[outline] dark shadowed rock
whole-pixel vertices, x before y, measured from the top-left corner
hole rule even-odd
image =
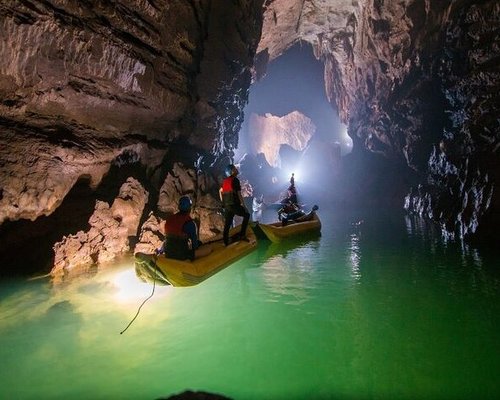
[[[158,399],[169,400],[231,400],[231,398],[218,394],[201,391],[193,391],[187,390],[187,391],[167,397],[162,398]]]

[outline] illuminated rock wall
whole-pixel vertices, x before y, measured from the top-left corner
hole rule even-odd
[[[252,151],[254,155],[261,153],[265,156],[266,161],[273,167],[279,167],[281,166],[279,153],[281,146],[285,144],[298,151],[304,150],[314,133],[316,128],[310,119],[298,111],[295,111],[282,117],[275,116],[268,114],[261,116],[256,114],[252,114],[249,119],[248,138]]]
[[[90,174],[93,184],[97,184],[114,158],[132,145],[145,165],[151,161],[143,154],[150,151],[151,142],[160,142],[166,150],[169,142],[184,141],[209,158],[221,156],[235,146],[242,117],[241,110],[246,98],[254,52],[260,32],[260,3],[252,1],[233,3],[202,1],[173,1],[158,3],[134,1],[81,2],[55,0],[46,2],[32,1],[11,1],[0,4],[0,127],[0,155],[3,162],[0,166],[0,222],[51,214],[79,177]],[[64,172],[64,180],[58,172]]]

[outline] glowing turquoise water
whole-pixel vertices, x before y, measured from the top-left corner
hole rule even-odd
[[[132,264],[127,264],[55,287],[45,280],[0,283],[0,399],[156,399],[191,389],[219,393],[237,399],[500,399],[500,279],[498,259],[457,244],[446,243],[429,227],[401,216],[352,216],[323,210],[320,215],[323,222],[322,236],[313,240],[296,242],[281,246],[260,243],[257,251],[197,286],[190,288],[157,287],[154,296],[144,305],[138,318],[124,334],[119,335],[153,287],[136,279]]]

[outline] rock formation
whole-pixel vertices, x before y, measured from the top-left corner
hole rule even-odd
[[[269,164],[274,167],[281,167],[279,152],[282,145],[288,145],[295,150],[300,151],[304,150],[315,131],[315,127],[310,119],[297,110],[282,117],[275,116],[268,114],[262,116],[255,114],[250,115],[249,125],[248,140],[250,144],[251,150],[254,155],[262,153]]]
[[[261,76],[267,64],[300,39],[312,44],[316,56],[325,63],[325,88],[354,141],[354,154],[362,155],[366,150],[411,169],[422,184],[408,195],[406,208],[430,216],[442,225],[444,234],[459,237],[491,237],[499,221],[499,139],[498,104],[500,6],[497,1],[427,0],[390,1],[312,0],[164,1],[122,0],[76,2],[67,0],[11,0],[0,5],[0,272],[26,272],[27,265],[44,272],[54,266],[52,246],[66,236],[89,231],[89,221],[95,210],[101,212],[119,196],[120,187],[132,176],[149,194],[140,222],[148,220],[150,213],[159,220],[185,190],[197,198],[204,233],[217,232],[217,216],[212,219],[221,167],[231,160],[236,147],[251,78]],[[18,257],[22,250],[36,242],[32,263]],[[192,180],[193,187],[175,185],[177,178]]]
[[[160,190],[159,201],[157,206],[158,210],[167,213],[172,213],[177,212],[177,205],[180,194],[189,195],[193,201],[192,216],[198,223],[200,240],[204,241],[221,232],[223,227],[223,220],[220,214],[221,205],[218,199],[218,192],[213,194],[213,187],[218,188],[218,184],[211,176],[200,171],[186,167],[181,163],[175,163],[171,172],[168,173]]]
[[[137,180],[130,178],[121,186],[119,195],[110,207],[106,202],[97,201],[94,212],[89,220],[90,229],[86,232],[80,231],[73,235],[66,236],[54,246],[55,258],[52,274],[58,279],[62,279],[64,275],[74,273],[73,269],[89,268],[96,264],[110,263],[118,255],[124,254],[130,250],[129,238],[137,236],[139,224],[144,207],[148,199],[148,194]]]

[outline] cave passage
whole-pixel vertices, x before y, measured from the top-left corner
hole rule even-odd
[[[311,199],[324,195],[318,187],[311,186],[310,182],[324,180],[331,184],[325,175],[326,171],[338,173],[341,156],[351,153],[353,140],[347,135],[347,127],[341,123],[335,109],[329,102],[325,94],[324,71],[323,63],[315,58],[311,45],[305,42],[298,42],[279,57],[268,64],[266,73],[260,80],[253,83],[249,90],[249,99],[244,111],[244,122],[239,134],[239,145],[235,152],[235,161],[244,159],[242,170],[253,186],[256,195],[262,194],[273,200],[282,196],[288,185],[292,172],[300,189],[315,192],[310,194]],[[259,154],[258,149],[264,150]]]
[[[345,127],[338,118],[337,112],[329,102],[325,94],[324,71],[323,63],[315,58],[311,45],[305,42],[299,42],[290,48],[282,55],[268,65],[266,75],[260,80],[251,85],[249,93],[249,101],[244,110],[246,122],[252,113],[262,114],[269,113],[278,116],[283,116],[296,110],[310,118],[316,127],[315,139],[328,140],[340,143],[344,154],[349,152],[352,144],[349,138],[345,136]],[[240,135],[247,133],[247,125]]]

